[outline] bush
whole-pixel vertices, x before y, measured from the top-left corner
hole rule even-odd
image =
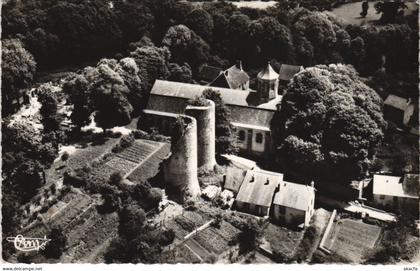
[[[129,147],[134,143],[135,139],[133,133],[131,133],[127,135],[122,137],[119,142],[119,143],[114,146],[111,152],[118,153]]]
[[[123,178],[123,177],[120,171],[117,171],[111,174],[109,180],[110,178],[110,183],[114,185],[119,185]]]
[[[52,240],[48,242],[44,250],[41,252],[45,257],[59,259],[62,254],[66,245],[67,241],[67,237],[66,237],[62,228],[58,227],[59,228],[53,228],[49,234],[47,238]]]
[[[65,151],[62,155],[61,158],[62,161],[67,161],[69,157],[69,153]]]

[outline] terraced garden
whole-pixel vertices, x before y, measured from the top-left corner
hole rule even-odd
[[[361,261],[362,257],[367,250],[374,248],[381,233],[381,228],[377,226],[368,224],[350,219],[343,219],[337,221],[332,228],[325,243],[324,247],[337,254],[353,262],[357,263]]]

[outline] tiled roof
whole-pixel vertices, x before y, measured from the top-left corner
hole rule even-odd
[[[310,204],[310,200],[314,198],[314,188],[310,186],[299,184],[288,182],[283,182],[280,184],[279,193],[278,191],[274,197],[273,204],[306,211]]]
[[[266,109],[251,107],[247,107],[230,105],[229,108],[231,112],[231,121],[234,122],[265,127],[270,127],[270,123],[276,111]]]
[[[240,68],[237,67],[237,65],[233,65],[233,66],[224,71],[217,76],[209,85],[211,86],[220,87],[224,87],[234,89],[240,89],[242,85],[246,84],[249,80],[249,77],[247,73]]]
[[[376,195],[384,195],[400,197],[411,197],[409,198],[415,197],[419,198],[418,194],[416,195],[417,196],[408,194],[404,189],[403,186],[402,178],[397,176],[379,175],[374,175],[373,182],[373,194]]]
[[[237,201],[252,204],[252,205],[265,206],[269,207],[271,204],[277,186],[281,183],[283,178],[283,174],[276,173],[267,171],[257,170],[248,170],[243,181],[236,198]]]
[[[279,75],[279,79],[285,81],[290,81],[296,73],[297,73],[303,69],[303,67],[302,66],[298,66],[292,65],[282,64],[280,68]]]

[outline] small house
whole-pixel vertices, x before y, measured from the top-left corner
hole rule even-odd
[[[373,201],[376,206],[402,210],[403,209],[412,211],[418,214],[419,200],[419,175],[415,174],[407,174],[403,177],[383,175],[374,175],[373,182]]]
[[[291,225],[298,225],[309,226],[309,223],[314,212],[315,192],[313,185],[310,186],[306,185],[288,182],[282,182],[279,187],[279,191],[275,194],[273,202],[273,215],[274,219],[282,223],[285,223]]]
[[[235,205],[237,210],[259,216],[268,216],[270,212],[270,208],[272,203],[273,197],[283,179],[283,174],[268,171],[258,170],[248,170],[241,185],[235,201]]]

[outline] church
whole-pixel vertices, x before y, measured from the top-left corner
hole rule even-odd
[[[238,63],[225,71],[220,72],[215,79],[207,85],[203,85],[184,83],[161,80],[156,80],[152,88],[146,109],[144,111],[143,117],[140,123],[140,128],[145,129],[150,129],[150,127],[156,127],[162,134],[170,134],[170,121],[173,121],[173,117],[180,114],[184,114],[190,99],[194,99],[201,96],[206,89],[211,89],[220,93],[222,99],[231,112],[230,123],[236,128],[238,139],[238,143],[240,150],[240,154],[247,156],[260,156],[272,149],[271,122],[275,114],[279,109],[282,97],[278,94],[279,82],[279,75],[272,67],[270,63],[257,74],[257,90],[249,89],[249,77],[242,69],[242,64]],[[232,78],[239,79],[239,84],[232,83]],[[223,87],[219,86],[220,81],[226,83]],[[227,87],[232,85],[232,89]],[[224,79],[220,79],[221,75]]]

